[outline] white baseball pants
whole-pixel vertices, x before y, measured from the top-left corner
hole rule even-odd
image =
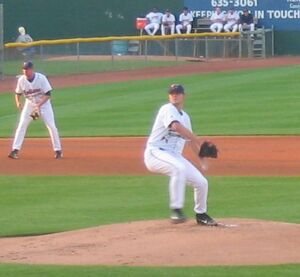
[[[181,31],[186,30],[187,35],[188,34],[191,33],[192,26],[190,25],[192,24],[185,25],[185,26],[181,24],[177,24],[179,25],[176,25],[176,30],[178,34],[181,34]]]
[[[168,26],[164,26],[162,23],[161,28],[161,34],[164,35],[165,35],[166,30],[170,29],[168,30],[170,30],[170,34],[173,35],[175,32],[175,24],[172,24]]]
[[[55,124],[54,115],[52,107],[50,100],[43,104],[40,110],[41,119],[43,120],[49,132],[54,152],[61,150],[61,145],[59,136],[58,131]],[[33,119],[30,117],[30,113],[32,112],[34,108],[32,104],[27,100],[26,100],[20,116],[20,119],[16,130],[15,137],[13,142],[12,149],[20,150],[22,146],[27,129],[29,125]]]
[[[214,33],[219,33],[221,32],[223,28],[223,24],[221,23],[214,23],[210,26],[210,30]]]
[[[151,36],[155,35],[159,28],[160,24],[158,23],[151,23],[147,25],[146,25],[144,29],[145,29],[145,30],[148,34],[149,35],[153,35]]]
[[[224,25],[224,31],[227,32],[232,32],[230,31],[234,32],[237,32],[238,28],[238,23],[237,25],[234,21],[233,23],[228,23]]]
[[[195,166],[181,155],[167,151],[158,149],[146,149],[144,159],[146,167],[152,172],[158,173],[170,176],[169,186],[170,208],[172,209],[183,208],[184,204],[186,183],[190,185],[194,188],[194,211],[197,213],[205,213],[207,209],[208,181]]]
[[[254,23],[252,23],[248,25],[239,24],[239,31],[241,32],[247,29],[251,30],[249,31],[254,31],[255,30],[255,26]]]

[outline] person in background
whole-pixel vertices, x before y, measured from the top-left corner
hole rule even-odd
[[[175,16],[171,13],[169,9],[168,8],[162,18],[161,33],[163,35],[165,35],[167,31],[168,32],[172,35],[175,33]]]
[[[17,43],[28,43],[33,42],[33,41],[32,37],[28,34],[26,32],[25,28],[22,26],[21,25],[18,29],[19,35],[16,40]],[[34,47],[19,47],[18,49],[21,53],[22,55],[27,57],[32,55],[36,52],[35,51]]]
[[[157,8],[153,8],[153,10],[146,15],[147,21],[148,19],[148,23],[144,28],[148,35],[154,36],[156,34],[160,27],[161,21],[163,14],[160,12],[158,12]]]
[[[244,9],[242,14],[240,15],[239,30],[241,32],[245,30],[250,30],[252,33],[255,29],[254,20],[252,15],[249,11],[248,9]],[[251,36],[253,36],[252,34]]]
[[[182,12],[179,17],[179,23],[176,27],[176,30],[178,34],[181,34],[183,30],[184,31],[188,34],[191,33],[193,18],[192,14],[189,11],[187,7],[184,7]]]
[[[232,9],[230,9],[226,15],[225,18],[225,22],[226,22],[224,26],[224,31],[227,32],[237,32],[238,28],[239,20],[239,16],[237,12]]]
[[[212,15],[210,19],[212,22],[211,27],[210,25],[210,30],[214,33],[220,33],[223,29],[224,19],[225,21],[224,13],[222,12],[220,7],[216,7],[215,11]]]

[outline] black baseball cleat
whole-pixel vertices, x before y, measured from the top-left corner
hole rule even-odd
[[[18,150],[17,149],[13,149],[15,150],[12,150],[8,156],[10,158],[14,159],[18,159],[19,158],[18,154]]]
[[[205,213],[201,213],[203,214],[196,214],[196,220],[198,224],[208,226],[216,226],[218,225],[217,221],[216,221],[207,214]]]
[[[61,159],[63,156],[63,154],[61,150],[59,151],[55,151],[55,159]]]
[[[178,223],[182,223],[186,221],[187,219],[187,218],[183,213],[181,209],[173,209],[170,217],[172,223],[176,224]]]

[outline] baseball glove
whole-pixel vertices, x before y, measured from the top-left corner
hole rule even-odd
[[[217,158],[218,154],[218,150],[216,145],[211,142],[208,141],[204,141],[201,146],[200,149],[199,154],[198,154],[200,158],[208,157],[211,158]]]
[[[30,117],[32,117],[33,120],[35,120],[39,119],[40,115],[39,110],[37,109],[35,109],[31,112]]]

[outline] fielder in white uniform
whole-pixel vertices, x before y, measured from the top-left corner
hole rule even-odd
[[[33,118],[30,116],[33,111],[37,111],[44,122],[49,132],[55,154],[55,158],[58,159],[62,158],[62,151],[60,139],[56,126],[52,106],[50,100],[52,88],[47,79],[43,74],[35,72],[33,68],[33,63],[29,61],[23,64],[23,75],[18,80],[15,92],[15,99],[17,108],[21,111],[20,119],[16,131],[12,147],[12,151],[9,155],[10,158],[17,159],[19,151],[22,146],[27,129]],[[25,98],[24,107],[21,101],[22,94]]]
[[[196,220],[198,224],[214,226],[218,223],[207,214],[208,181],[196,167],[182,155],[183,149],[187,140],[194,151],[198,156],[200,148],[200,143],[197,137],[193,134],[189,115],[183,111],[183,107],[185,95],[184,89],[182,85],[175,84],[170,86],[169,91],[169,103],[162,106],[158,112],[150,135],[148,139],[144,155],[144,161],[147,168],[152,172],[168,175],[170,177],[169,186],[169,192],[171,215],[171,222],[176,223],[184,222],[186,218],[182,210],[184,206],[186,184],[191,185],[194,189],[194,210],[196,214]]]
[[[221,7],[216,7],[215,11],[212,15],[210,19],[213,22],[210,27],[210,30],[215,33],[220,33],[222,31],[225,18],[224,14],[223,13],[220,8]]]
[[[176,26],[176,30],[178,34],[181,34],[182,31],[185,30],[187,34],[191,33],[193,18],[192,14],[190,12],[189,14],[188,8],[184,7],[182,12],[179,17],[179,21],[180,23]]]
[[[224,31],[227,32],[237,32],[238,28],[239,20],[239,14],[235,11],[232,9],[230,9],[226,15],[225,18],[226,24],[224,26]]]
[[[153,11],[147,14],[146,17],[148,19],[148,23],[144,28],[148,35],[154,36],[159,29],[161,22],[161,21],[163,14],[159,12],[158,12],[156,8],[154,8]]]

